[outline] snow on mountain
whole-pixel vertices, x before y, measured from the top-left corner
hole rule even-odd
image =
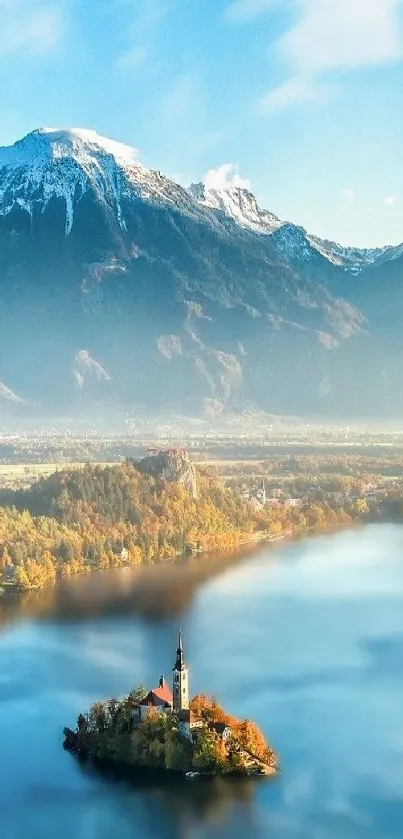
[[[74,159],[84,166],[90,162],[91,157],[105,153],[124,163],[137,163],[138,152],[131,147],[98,135],[95,131],[88,129],[69,129],[65,130],[45,127],[35,130],[9,147],[1,147],[0,152],[0,158],[3,165],[14,167],[34,164],[38,166],[51,160],[59,160],[67,157]]]
[[[276,216],[267,210],[263,210],[259,207],[255,196],[247,188],[236,185],[231,185],[219,187],[210,187],[201,181],[200,183],[191,184],[188,190],[193,199],[203,206],[223,213],[241,225],[256,231],[271,234],[284,224]]]
[[[343,246],[335,242],[321,239],[317,237],[306,234],[308,240],[313,247],[327,259],[334,264],[356,271],[371,265],[379,265],[386,261],[392,261],[403,256],[403,244],[396,246],[386,246],[381,248],[365,249]]]
[[[72,129],[40,128],[8,147],[0,147],[0,218],[18,207],[30,214],[32,225],[35,214],[44,212],[52,199],[63,199],[65,206],[65,236],[69,235],[73,227],[75,207],[90,189],[99,202],[108,206],[113,212],[122,231],[126,230],[125,205],[140,198],[148,202],[173,205],[182,212],[200,218],[215,225],[229,219],[243,229],[270,236],[276,233],[276,245],[285,257],[304,262],[311,259],[315,251],[332,263],[355,273],[370,265],[378,265],[403,256],[403,244],[394,248],[362,249],[342,246],[337,243],[309,235],[303,228],[280,220],[276,215],[260,207],[256,198],[249,188],[249,182],[242,179],[233,164],[226,164],[208,173],[203,183],[192,183],[187,190],[158,171],[146,168],[138,160],[138,152],[130,146],[104,137],[89,129]]]
[[[8,387],[0,381],[0,401],[4,401],[10,403],[19,404],[23,404],[23,399],[15,393]]]
[[[183,188],[166,178],[158,171],[148,169],[138,162],[136,149],[103,137],[88,129],[74,129],[64,130],[43,128],[34,131],[10,147],[0,147],[0,215],[6,215],[17,205],[33,216],[34,210],[44,211],[53,197],[65,200],[66,211],[65,234],[69,236],[73,223],[75,205],[91,187],[99,200],[112,206],[122,229],[126,227],[122,204],[124,199],[132,200],[138,195],[146,199],[190,204],[189,196]]]
[[[344,246],[332,241],[308,234],[304,228],[281,220],[274,214],[267,210],[260,208],[256,198],[249,188],[249,182],[241,179],[232,164],[225,164],[215,170],[211,170],[202,182],[191,184],[188,190],[193,199],[203,206],[222,213],[242,226],[260,233],[271,235],[281,230],[275,239],[284,256],[304,261],[312,258],[312,248],[335,265],[356,272],[370,265],[377,265],[403,256],[403,244],[395,247],[387,246],[382,248],[366,249]]]
[[[347,413],[377,412],[380,404],[401,412],[400,361],[388,349],[400,340],[402,309],[398,288],[400,260],[390,271],[386,263],[403,255],[403,247],[362,251],[309,236],[305,230],[261,209],[249,186],[230,163],[210,172],[206,182],[187,189],[137,161],[137,151],[86,130],[40,129],[0,152],[0,218],[2,374],[15,390],[0,383],[1,410],[19,408],[20,392],[28,409],[67,411],[89,409],[95,412],[102,403],[127,409],[141,405],[152,414],[170,409],[214,414],[253,407],[272,413],[337,414],[341,405]],[[385,295],[385,284],[391,280],[391,294]]]
[[[76,354],[74,374],[74,378],[76,383],[79,388],[82,388],[87,380],[92,378],[99,382],[102,381],[110,381],[110,376],[102,365],[91,357],[87,350],[81,350]]]

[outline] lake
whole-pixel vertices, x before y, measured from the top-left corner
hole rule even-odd
[[[17,607],[2,615],[0,634],[0,830],[1,839],[172,839],[365,839],[402,839],[403,823],[403,527],[381,525],[261,549],[196,587],[179,616],[171,613],[161,620],[135,612],[126,615],[68,614],[49,607],[49,591],[33,610]],[[140,681],[154,687],[160,674],[170,677],[180,622],[193,692],[213,692],[231,713],[256,720],[280,755],[282,772],[276,781],[263,779],[204,783],[188,781],[163,784],[140,778],[136,787],[107,781],[82,768],[62,748],[62,729],[95,699],[124,693]],[[165,614],[163,589],[155,595],[161,599],[161,614]]]

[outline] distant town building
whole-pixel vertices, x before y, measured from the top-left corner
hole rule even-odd
[[[225,742],[231,735],[231,730],[230,726],[225,723],[221,722],[214,722],[210,724],[210,728]]]
[[[262,502],[257,498],[253,496],[249,499],[250,506],[257,512],[259,511],[264,508],[263,507]]]

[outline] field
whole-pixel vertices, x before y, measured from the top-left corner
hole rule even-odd
[[[55,472],[65,469],[79,469],[85,467],[85,463],[59,462],[49,463],[9,464],[0,464],[0,489],[19,489],[28,486],[41,477],[46,477]],[[114,465],[112,464],[102,463],[103,466]]]

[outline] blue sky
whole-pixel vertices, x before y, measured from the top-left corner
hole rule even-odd
[[[185,183],[199,179],[217,169],[217,182],[222,182],[224,171],[248,182],[263,206],[317,234],[352,244],[372,246],[403,241],[403,0],[0,0],[0,145],[8,144],[38,126],[87,127],[137,147],[141,161]],[[222,164],[234,164],[222,171]]]

